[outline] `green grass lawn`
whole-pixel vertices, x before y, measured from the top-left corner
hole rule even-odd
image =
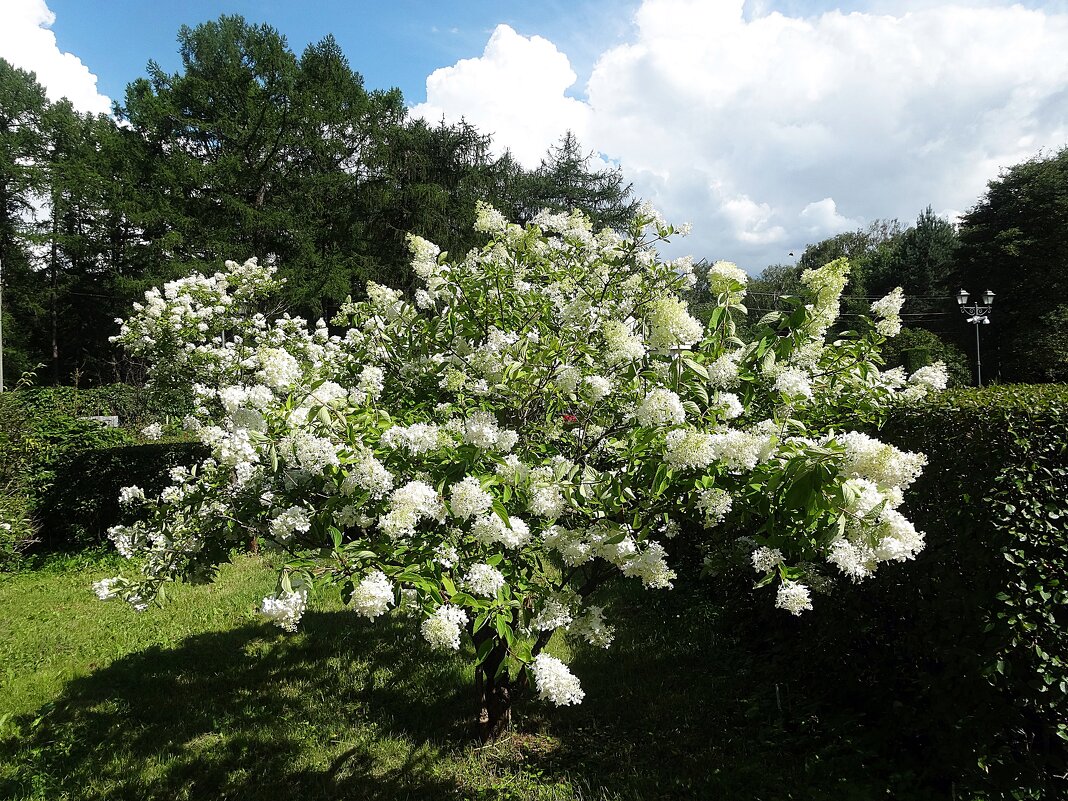
[[[554,710],[533,701],[520,703],[513,732],[495,745],[481,748],[469,736],[473,711],[472,672],[461,659],[430,651],[411,624],[397,617],[370,623],[345,610],[336,598],[321,599],[292,636],[257,618],[255,606],[273,588],[274,574],[258,559],[244,556],[225,568],[214,586],[177,587],[167,607],[138,614],[118,602],[102,603],[91,593],[91,582],[115,572],[115,565],[89,559],[52,562],[36,570],[3,577],[0,588],[0,799],[317,799],[858,799],[886,798],[898,766],[883,764],[865,746],[874,736],[849,717],[822,714],[804,699],[785,697],[760,675],[760,663],[718,620],[715,607],[693,587],[655,594],[627,588],[613,603],[618,640],[608,651],[579,650],[568,656],[587,693],[581,707]]]

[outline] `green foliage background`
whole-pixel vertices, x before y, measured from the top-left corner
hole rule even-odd
[[[838,579],[833,593],[815,597],[816,611],[795,621],[738,590],[753,577],[742,550],[738,565],[715,578],[714,596],[732,611],[743,637],[753,643],[755,656],[769,660],[781,691],[798,702],[850,713],[882,733],[878,750],[911,755],[909,781],[950,797],[984,799],[1053,799],[1068,795],[1068,474],[1068,388],[1061,386],[1009,386],[948,392],[920,406],[898,408],[879,436],[899,447],[926,452],[930,465],[907,494],[903,510],[927,536],[927,547],[913,563],[882,567],[876,576],[857,586]]]

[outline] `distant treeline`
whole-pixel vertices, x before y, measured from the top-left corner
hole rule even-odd
[[[66,100],[51,104],[34,76],[0,59],[0,253],[5,386],[39,365],[38,382],[95,384],[139,380],[138,366],[123,359],[107,340],[146,288],[187,273],[254,256],[275,260],[287,282],[276,310],[325,319],[369,280],[404,289],[411,283],[404,238],[416,232],[457,255],[479,242],[471,227],[476,202],[483,199],[521,223],[539,210],[583,209],[600,226],[623,226],[638,204],[619,170],[599,170],[574,136],[567,132],[533,171],[491,150],[490,138],[465,122],[431,124],[408,116],[400,90],[368,91],[331,36],[295,54],[278,30],[225,16],[178,33],[182,69],[172,75],[150,61],[146,76],[131,82],[113,117],[78,114]],[[844,322],[866,312],[871,300],[900,284],[908,296],[905,333],[891,346],[890,359],[914,367],[937,358],[947,359],[961,384],[971,381],[975,330],[965,324],[951,298],[959,287],[997,292],[992,324],[982,328],[985,377],[1007,381],[1066,381],[1068,371],[1068,148],[1007,169],[957,227],[926,209],[911,228],[883,220],[808,246],[797,265],[771,265],[753,284],[749,302],[754,312],[775,307],[777,294],[794,291],[801,270],[846,255],[854,264]]]
[[[172,75],[150,61],[146,76],[130,83],[114,117],[79,114],[67,100],[50,104],[35,76],[0,60],[0,256],[3,272],[3,327],[6,386],[40,363],[38,381],[98,383],[137,379],[136,366],[126,363],[107,340],[117,329],[115,322],[147,288],[195,269],[212,271],[224,259],[275,259],[286,281],[281,309],[312,318],[330,317],[347,295],[360,293],[367,279],[403,289],[410,281],[404,234],[415,231],[457,254],[476,244],[472,227],[476,200],[486,200],[520,222],[542,209],[582,208],[600,225],[621,226],[637,205],[618,170],[597,170],[574,136],[566,133],[535,170],[524,169],[510,154],[493,156],[489,138],[467,123],[434,125],[409,117],[399,90],[368,91],[331,36],[294,55],[278,30],[226,16],[178,33],[182,68]]]

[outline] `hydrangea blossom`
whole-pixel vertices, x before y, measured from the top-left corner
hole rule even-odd
[[[284,591],[276,595],[265,597],[262,602],[260,613],[286,631],[295,632],[306,608],[307,600],[307,590],[300,589],[295,591]]]
[[[902,288],[897,287],[887,295],[871,304],[871,311],[876,317],[875,329],[880,334],[887,337],[893,337],[901,332],[901,323],[900,312],[905,300]]]
[[[686,418],[685,410],[679,397],[674,391],[658,387],[647,394],[636,411],[635,415],[640,424],[647,427],[657,427],[684,423]]]
[[[464,580],[464,585],[474,596],[493,597],[506,583],[503,574],[495,568],[487,564],[482,563],[471,566]]]
[[[578,680],[563,662],[554,657],[541,653],[533,660],[532,669],[536,687],[540,697],[557,706],[571,705],[580,703],[585,695]]]
[[[432,648],[457,651],[464,642],[485,659],[474,667],[487,694],[527,670],[544,698],[563,705],[581,702],[582,690],[566,666],[542,652],[553,631],[600,649],[613,639],[595,595],[606,581],[629,576],[651,591],[670,589],[677,575],[663,542],[701,527],[754,526],[774,518],[774,538],[749,556],[780,607],[795,615],[813,607],[809,589],[827,575],[868,576],[882,563],[916,558],[924,538],[897,510],[924,461],[859,432],[895,401],[910,402],[945,385],[938,367],[907,376],[868,361],[882,337],[868,327],[827,342],[849,267],[841,260],[802,274],[804,296],[775,321],[756,323],[752,341],[742,341],[737,326],[748,279],[738,266],[718,261],[706,274],[717,323],[704,328],[679,294],[695,287],[692,260],[661,261],[655,246],[677,230],[646,208],[628,231],[595,231],[582,213],[541,213],[525,229],[480,205],[477,226],[489,241],[456,258],[416,235],[409,238],[415,294],[368,283],[365,300],[346,302],[331,326],[286,315],[270,320],[259,309],[279,283],[274,265],[229,262],[214,274],[190,276],[148,292],[116,339],[150,364],[152,381],[188,388],[195,408],[182,425],[211,450],[195,468],[173,472],[171,485],[136,509],[144,518],[108,532],[136,574],[99,583],[96,592],[144,608],[166,582],[182,575],[211,575],[216,562],[254,536],[283,573],[279,593],[264,600],[263,613],[291,631],[297,626],[312,588],[337,585],[358,615],[412,614]],[[875,311],[883,323],[897,313],[889,300]],[[133,487],[123,500],[142,500]]]
[[[804,583],[788,580],[784,580],[777,590],[776,599],[776,606],[795,615],[800,615],[802,612],[813,608],[809,589]]]
[[[458,650],[460,646],[461,628],[468,623],[468,616],[463,609],[447,604],[437,608],[432,615],[424,620],[421,625],[421,632],[432,648]]]
[[[354,611],[360,615],[373,619],[386,613],[394,601],[394,587],[387,577],[380,571],[376,570],[364,577],[355,587],[350,602]]]

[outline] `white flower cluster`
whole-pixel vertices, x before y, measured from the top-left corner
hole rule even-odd
[[[585,696],[579,681],[562,661],[541,652],[534,660],[531,666],[537,690],[541,699],[546,700],[557,706],[579,704]]]
[[[485,450],[493,450],[503,453],[509,452],[516,444],[518,440],[517,432],[507,429],[501,429],[496,418],[491,412],[481,410],[473,413],[463,422],[463,437],[465,442]]]
[[[712,436],[693,429],[676,429],[669,432],[666,437],[664,459],[667,464],[674,469],[698,469],[708,467],[716,458],[716,451],[712,446]]]
[[[765,546],[762,546],[753,551],[751,558],[754,570],[759,573],[767,573],[774,569],[779,565],[783,563],[784,559],[782,552],[778,549],[769,548]]]
[[[733,502],[730,494],[724,490],[716,488],[711,488],[700,491],[696,506],[698,510],[702,512],[704,527],[711,529],[720,523],[731,510]]]
[[[350,602],[355,612],[360,615],[373,619],[385,613],[394,602],[394,587],[387,577],[379,570],[375,570],[364,577],[355,587]]]
[[[450,490],[450,506],[453,516],[461,520],[465,520],[485,512],[490,509],[493,503],[493,496],[482,488],[480,480],[473,476],[469,476],[453,485]]]
[[[484,563],[471,565],[464,579],[464,586],[475,596],[488,597],[495,597],[499,590],[504,587],[506,582],[502,573],[494,567]]]
[[[812,398],[813,394],[809,377],[802,369],[789,367],[779,370],[776,376],[773,389],[792,399],[803,398]]]
[[[510,516],[507,524],[497,514],[487,514],[474,522],[471,527],[471,532],[475,539],[483,544],[488,545],[498,543],[508,549],[516,549],[524,546],[530,541],[531,537],[530,529],[526,522],[516,516]]]
[[[460,646],[460,636],[462,628],[468,623],[468,616],[462,608],[447,604],[438,607],[432,615],[424,620],[421,625],[421,632],[429,644],[436,649],[445,649],[458,650]]]
[[[306,532],[310,529],[311,519],[309,512],[305,507],[291,506],[274,517],[270,522],[269,529],[272,536],[279,541],[284,541],[288,539],[296,532]]]
[[[568,632],[583,639],[592,646],[602,648],[608,648],[614,638],[615,631],[613,627],[605,622],[603,610],[600,606],[590,606],[583,615],[573,619],[568,627]]]
[[[686,418],[685,410],[679,397],[675,392],[664,388],[657,388],[650,391],[645,397],[635,412],[635,416],[640,425],[648,427],[657,427],[682,424]]]
[[[901,321],[900,312],[905,300],[902,288],[897,287],[887,295],[871,304],[871,311],[878,318],[875,325],[876,332],[887,337],[894,337],[901,332]]]
[[[686,302],[673,297],[663,297],[652,303],[646,319],[649,327],[648,346],[655,349],[665,350],[676,347],[690,345],[700,340],[704,334],[704,328],[700,322],[689,314]]]
[[[435,489],[423,481],[413,480],[393,491],[389,497],[389,512],[379,518],[378,525],[381,531],[393,539],[413,535],[417,525],[424,520],[443,521],[445,517],[445,508],[442,500]]]
[[[262,602],[260,613],[286,631],[295,632],[307,605],[307,592],[301,589],[291,592],[283,591],[282,593],[271,596],[265,597]]]
[[[788,580],[784,580],[777,590],[776,601],[776,606],[797,616],[807,610],[813,610],[809,589],[804,583]]]
[[[131,506],[145,500],[145,492],[139,487],[134,485],[127,487],[121,488],[119,494],[119,503],[124,506]]]
[[[711,265],[707,275],[710,291],[715,296],[730,295],[736,302],[741,300],[745,295],[748,282],[748,275],[733,263],[726,261],[717,261]]]

